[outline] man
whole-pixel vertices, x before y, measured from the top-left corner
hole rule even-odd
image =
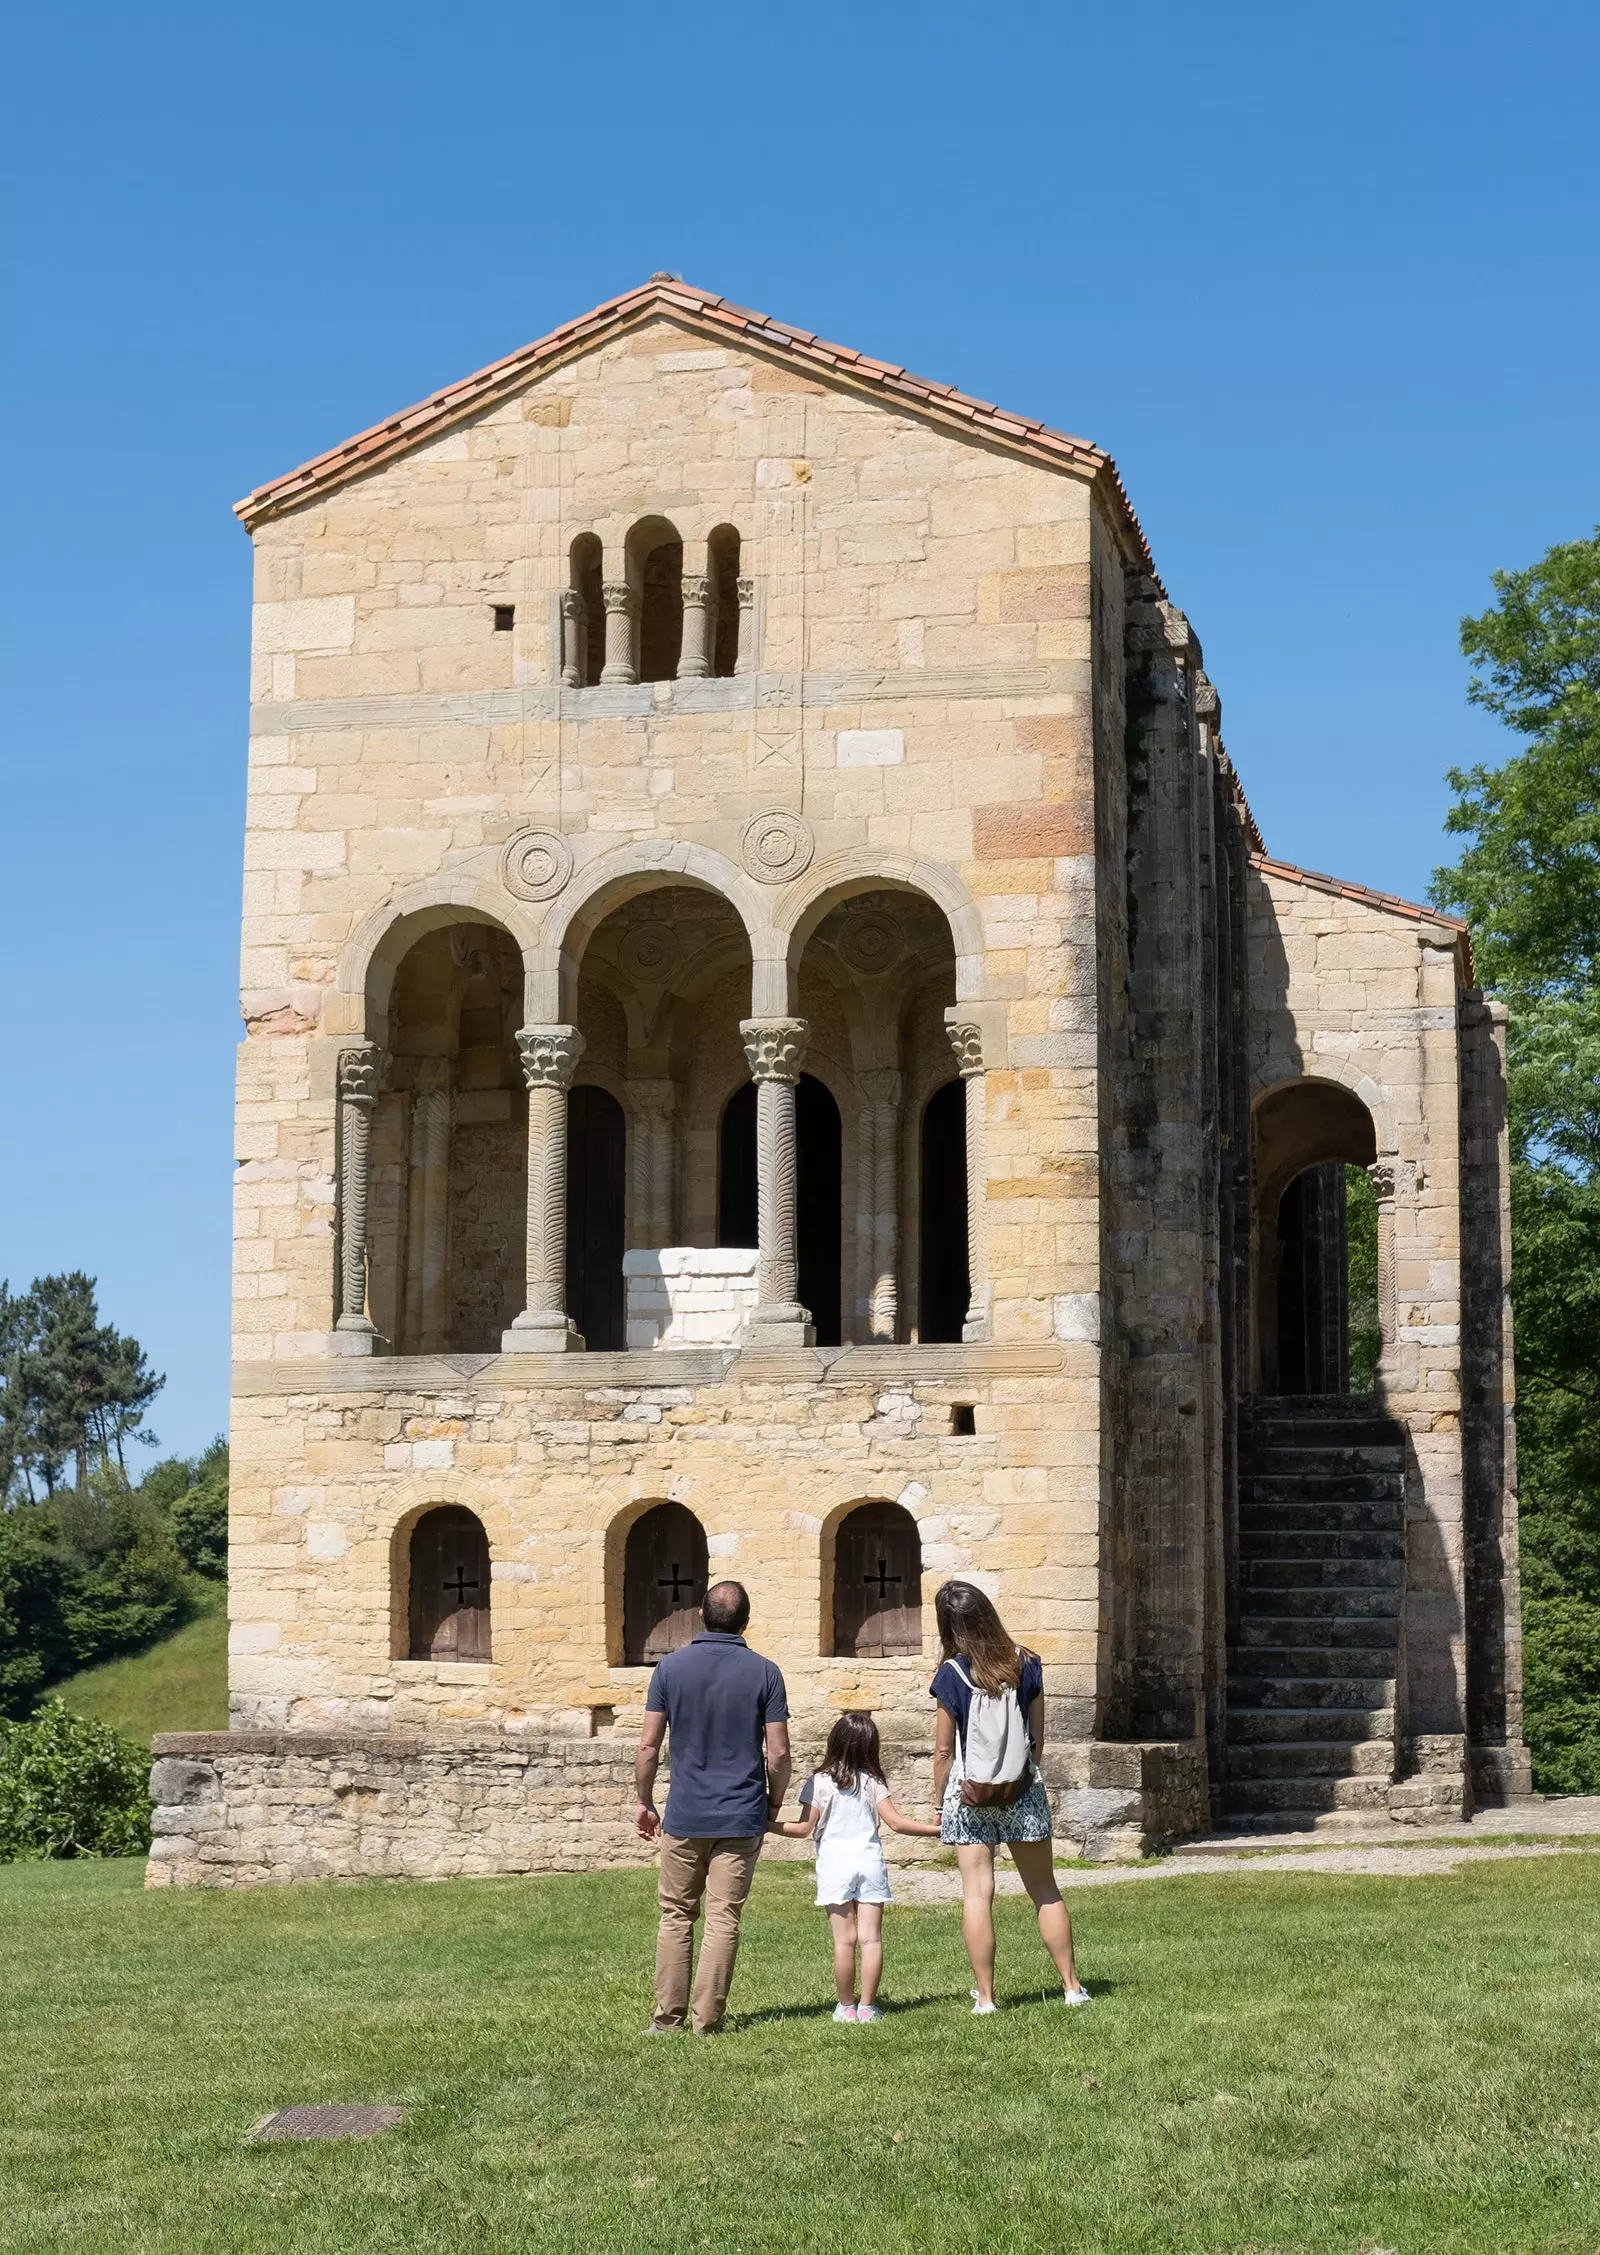
[[[694,1925],[705,1901],[706,1922],[693,1998],[692,2028],[697,2036],[720,2033],[738,1948],[741,1915],[767,1827],[784,1800],[791,1769],[786,1692],[779,1668],[750,1650],[743,1639],[751,1607],[743,1585],[727,1580],[708,1589],[702,1608],[703,1631],[659,1662],[652,1677],[636,1764],[636,1829],[645,1840],[662,1836],[653,2034],[681,2031],[689,2004]],[[671,1778],[664,1823],[655,1810],[654,1794],[662,1743],[669,1729]]]

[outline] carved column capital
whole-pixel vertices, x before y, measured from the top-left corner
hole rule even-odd
[[[338,1061],[338,1091],[342,1102],[371,1107],[380,1091],[386,1059],[383,1050],[375,1043],[366,1042],[340,1051]]]
[[[605,582],[602,587],[602,599],[607,615],[622,615],[631,618],[637,603],[636,592],[629,582]]]
[[[1397,1189],[1397,1169],[1393,1163],[1385,1160],[1377,1160],[1366,1169],[1375,1194],[1379,1202],[1390,1201],[1395,1197]]]
[[[573,1073],[586,1045],[582,1034],[573,1025],[524,1026],[515,1035],[527,1088],[551,1087],[564,1090],[570,1086]]]
[[[706,608],[712,599],[712,581],[708,575],[685,573],[681,580],[682,599],[685,607]]]
[[[586,608],[583,596],[578,589],[569,587],[561,590],[560,597],[561,615],[565,621],[580,621],[586,619]]]
[[[962,1020],[948,1023],[945,1030],[954,1054],[958,1073],[965,1079],[982,1074],[985,1070],[982,1028],[973,1021]]]
[[[766,1080],[796,1084],[802,1071],[809,1030],[808,1022],[796,1017],[741,1021],[740,1030],[752,1078],[759,1083]]]

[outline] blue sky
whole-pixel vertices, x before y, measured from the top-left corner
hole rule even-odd
[[[165,1447],[197,1449],[226,1419],[228,1185],[250,553],[229,504],[253,485],[660,269],[1093,439],[1115,453],[1171,591],[1203,640],[1230,747],[1274,853],[1416,896],[1440,856],[1447,765],[1504,756],[1499,731],[1464,706],[1456,620],[1488,599],[1488,578],[1600,519],[1595,131],[1600,15],[1591,5],[1190,5],[733,9],[606,6],[72,6],[13,20],[5,169],[8,467],[4,577],[4,980],[0,984],[0,1276],[82,1265],[169,1378],[154,1420]]]

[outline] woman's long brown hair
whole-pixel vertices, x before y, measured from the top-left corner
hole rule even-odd
[[[972,1584],[952,1579],[941,1586],[935,1597],[936,1622],[945,1658],[961,1658],[976,1688],[992,1695],[1019,1688],[1022,1654],[1010,1637],[990,1599]]]

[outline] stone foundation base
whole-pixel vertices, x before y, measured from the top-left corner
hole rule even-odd
[[[653,1864],[656,1852],[633,1832],[632,1737],[562,1737],[553,1733],[449,1744],[419,1738],[240,1731],[158,1737],[151,1777],[153,1839],[145,1884],[226,1887],[338,1878],[456,1876],[599,1870]],[[1128,1860],[1206,1825],[1204,1750],[1192,1745],[1076,1743],[1046,1750],[1045,1765],[1061,1852],[1099,1861]],[[886,1747],[886,1760],[903,1806],[916,1812],[931,1806],[931,1759],[924,1746],[915,1752]],[[925,1861],[947,1853],[936,1843],[889,1836],[885,1844],[892,1861]],[[766,1851],[782,1860],[809,1860],[809,1846],[772,1839]],[[818,1750],[797,1748],[796,1781]]]
[[[1470,1771],[1475,1802],[1478,1807],[1504,1807],[1532,1797],[1534,1792],[1530,1757],[1526,1746],[1519,1742],[1472,1745],[1470,1749]]]

